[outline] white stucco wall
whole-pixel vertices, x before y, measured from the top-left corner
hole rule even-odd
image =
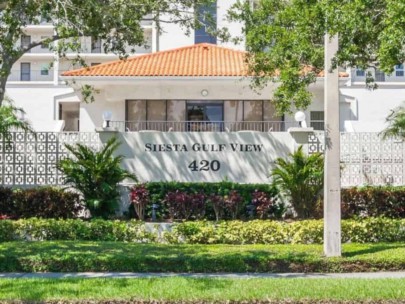
[[[386,87],[382,85],[376,90],[368,90],[363,86],[355,87],[341,88],[341,93],[348,96],[352,96],[355,100],[355,106],[357,109],[357,117],[353,114],[351,122],[355,132],[381,132],[385,127],[385,118],[389,115],[391,110],[405,103],[405,86],[399,87]]]
[[[56,101],[56,96],[73,92],[72,88],[65,86],[41,85],[24,85],[21,84],[13,86],[7,86],[6,91],[7,96],[13,100],[15,105],[24,109],[26,113],[25,118],[31,123],[35,130],[40,131],[56,131],[55,128],[57,126],[58,112],[58,107]]]
[[[209,132],[199,133],[156,132],[146,133],[134,132],[136,133],[101,133],[100,138],[104,142],[112,136],[117,135],[122,144],[116,153],[125,156],[123,166],[130,171],[136,173],[142,182],[149,181],[221,181],[227,178],[232,181],[244,183],[262,183],[269,181],[269,173],[274,164],[275,159],[279,157],[285,157],[296,148],[297,143],[292,135],[286,132],[274,133],[241,132],[223,133],[213,133]],[[195,160],[197,168],[195,172],[190,166]],[[173,151],[164,151],[161,149],[167,149],[170,144]],[[204,160],[209,164],[204,171]],[[178,151],[174,151],[174,145],[178,145]]]

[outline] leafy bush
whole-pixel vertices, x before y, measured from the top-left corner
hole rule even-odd
[[[239,184],[226,181],[215,183],[193,183],[171,182],[151,182],[144,185],[149,194],[151,203],[159,204],[158,214],[158,218],[165,219],[165,218],[185,220],[190,219],[204,219],[219,220],[225,218],[234,218],[245,219],[249,218],[248,210],[247,206],[251,205],[255,192],[260,192],[274,202],[273,206],[269,210],[268,216],[274,218],[281,218],[285,210],[284,204],[277,199],[278,193],[276,189],[270,185],[266,184]],[[147,213],[147,217],[150,217],[151,208],[150,205],[146,207]]]
[[[243,201],[242,197],[237,190],[231,190],[228,194],[224,196],[224,202],[225,210],[226,210],[230,213],[231,217],[234,221],[237,217],[239,213],[243,206],[243,204],[242,206]]]
[[[308,220],[289,223],[269,220],[265,221],[257,220],[248,222],[238,221],[209,222],[205,221],[198,221],[173,224],[172,231],[165,232],[164,237],[165,241],[171,243],[202,244],[320,244],[323,240],[323,220]],[[150,230],[146,225],[138,221],[114,221],[98,220],[86,221],[75,219],[62,220],[48,219],[34,219],[16,220],[0,220],[0,242],[20,240],[67,240],[100,241],[119,241],[145,243],[162,241],[161,237],[158,238],[157,229]],[[405,242],[405,219],[369,218],[368,219],[342,220],[342,242],[370,243],[375,242]]]
[[[303,152],[303,148],[301,145],[294,153],[290,154],[287,160],[279,158],[275,161],[276,167],[272,171],[271,175],[273,179],[273,184],[280,189],[283,194],[288,197],[292,206],[300,219],[313,218],[318,216],[317,208],[322,194],[323,184],[323,175],[324,171],[323,156],[319,153],[308,155]]]
[[[80,196],[76,193],[53,187],[37,187],[39,188],[20,189],[0,188],[0,215],[14,219],[35,217],[46,218],[62,218],[64,219],[78,217],[79,212],[83,210],[83,206],[80,200]]]
[[[252,196],[252,202],[256,209],[256,213],[259,215],[260,219],[263,219],[268,214],[272,207],[273,207],[274,203],[273,199],[267,195],[267,193],[260,191],[255,191]]]
[[[7,220],[0,221],[0,242],[20,240],[37,240],[41,241],[62,240],[114,241],[135,242],[141,242],[146,243],[156,241],[156,235],[146,231],[145,227],[142,222],[134,221],[91,220],[93,221],[74,220],[72,219],[67,220],[41,219],[32,218],[29,219],[13,221]]]
[[[207,222],[185,222],[174,226],[172,233],[165,234],[168,242],[173,243],[204,244],[308,244],[314,243],[319,244],[323,242],[323,220],[308,220],[289,223],[273,221],[262,221],[256,220],[251,222],[233,221],[225,221],[217,223]],[[369,218],[367,219],[346,220],[342,221],[342,242],[349,242],[366,243],[377,242],[405,242],[405,220],[398,220],[383,218]]]
[[[362,217],[372,217],[383,216],[393,218],[405,218],[405,187],[379,186],[368,186],[366,187],[342,189],[342,217],[349,218],[357,216]]]
[[[114,213],[117,208],[119,196],[119,192],[117,184],[121,182],[126,178],[136,180],[136,176],[121,168],[121,163],[124,156],[113,156],[113,154],[118,148],[120,144],[116,137],[112,137],[99,152],[81,144],[74,146],[66,144],[66,148],[74,156],[74,160],[70,158],[62,160],[58,163],[58,169],[66,176],[65,183],[73,187],[82,193],[84,201],[92,216],[106,218]]]
[[[137,215],[140,220],[144,220],[145,216],[145,210],[146,206],[150,203],[150,199],[149,192],[146,188],[144,183],[139,185],[135,186],[131,189],[130,196],[130,201],[134,208]]]

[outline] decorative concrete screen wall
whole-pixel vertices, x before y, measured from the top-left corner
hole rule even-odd
[[[299,145],[304,144],[307,151],[311,153],[323,150],[323,133],[299,133],[278,132],[274,133],[250,132],[196,132],[192,133],[178,132],[138,132],[128,133],[37,133],[36,138],[33,134],[14,133],[10,144],[0,137],[0,185],[13,186],[63,185],[63,178],[55,167],[58,160],[69,156],[63,144],[81,143],[97,149],[110,137],[116,135],[122,143],[118,153],[126,156],[122,166],[136,173],[141,181],[175,180],[180,181],[220,181],[226,178],[230,180],[245,183],[268,182],[270,171],[277,157],[285,157]],[[342,187],[370,184],[379,185],[384,184],[403,185],[405,181],[405,145],[403,141],[392,139],[383,142],[376,133],[342,133],[341,141]]]
[[[96,149],[102,145],[98,133],[58,133],[46,132],[36,133],[36,135],[18,132],[12,134],[12,138],[9,144],[4,138],[0,137],[0,185],[11,186],[59,185],[63,185],[63,178],[55,167],[58,160],[62,159],[68,156],[67,150],[64,145],[66,143],[70,144],[81,143],[88,145]]]
[[[378,133],[341,133],[341,156],[342,172],[341,176],[342,186],[363,185],[367,184],[372,185],[383,185],[387,184],[398,185],[405,185],[405,141],[393,138],[383,141]]]

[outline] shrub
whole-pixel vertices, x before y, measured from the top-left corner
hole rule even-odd
[[[146,243],[153,242],[157,239],[155,235],[146,231],[145,227],[142,222],[134,221],[128,221],[96,220],[88,221],[68,219],[69,220],[41,219],[32,218],[28,219],[14,221],[6,220],[0,221],[0,242],[5,241],[28,240],[48,241],[55,240],[71,240],[94,241],[116,241]]]
[[[73,155],[74,159],[70,158],[62,160],[58,163],[58,168],[65,176],[65,183],[81,192],[83,196],[84,201],[92,216],[106,218],[114,213],[117,208],[119,196],[119,192],[117,184],[121,182],[126,178],[136,180],[136,176],[121,168],[121,163],[124,156],[113,156],[113,154],[118,148],[120,144],[116,137],[112,137],[99,152],[81,144],[75,144],[77,146],[65,145],[68,151]]]
[[[269,217],[280,218],[285,210],[284,204],[278,200],[278,192],[272,185],[266,184],[240,184],[227,181],[213,183],[194,183],[172,182],[149,182],[144,185],[149,192],[151,201],[161,206],[157,212],[159,218],[182,219],[199,219],[203,218],[213,220],[219,220],[223,218],[235,218],[245,219],[249,217],[247,206],[251,204],[253,197],[253,192],[258,191],[264,193],[275,202],[269,213]],[[183,203],[184,201],[188,201],[187,205],[180,207]],[[236,215],[234,210],[229,210],[237,206]],[[149,217],[151,210],[147,208]],[[187,207],[194,205],[190,210]],[[238,204],[234,204],[236,198]],[[228,200],[226,205],[225,203],[226,198]]]
[[[268,196],[268,194],[264,192],[256,190],[253,194],[252,197],[252,203],[255,207],[256,208],[256,212],[262,220],[267,215],[273,206],[274,203],[272,198]]]
[[[215,194],[210,194],[207,198],[207,202],[211,205],[212,205],[213,210],[214,210],[216,222],[223,218],[225,208],[224,197],[220,195]]]
[[[23,240],[71,240],[94,241],[116,241],[145,243],[165,241],[171,243],[202,244],[320,244],[323,240],[323,220],[308,220],[289,223],[269,220],[256,220],[247,222],[239,221],[228,221],[216,222],[198,221],[173,224],[172,231],[166,231],[163,240],[158,234],[158,229],[149,230],[146,225],[138,221],[115,221],[97,220],[85,221],[77,219],[60,220],[50,219],[37,219],[33,218],[18,220],[0,220],[0,242]],[[342,239],[344,243],[350,242],[363,243],[386,242],[405,242],[405,219],[369,218],[368,219],[342,220]]]
[[[235,220],[243,206],[243,204],[242,206],[243,201],[242,197],[237,190],[231,190],[228,195],[224,195],[224,205],[226,209],[230,214],[232,219]]]
[[[64,219],[78,217],[79,212],[83,210],[83,206],[80,200],[80,196],[76,193],[53,187],[37,187],[39,188],[20,189],[0,188],[0,211],[2,215],[15,219],[35,217],[46,218],[62,218]]]
[[[274,221],[264,221],[256,220],[251,222],[233,221],[225,221],[217,223],[207,222],[186,222],[175,225],[171,233],[166,234],[167,241],[171,243],[212,244],[310,244],[316,243],[319,244],[323,242],[323,220],[312,220],[298,221],[290,223]],[[405,220],[399,220],[383,218],[369,218],[367,219],[346,220],[342,221],[342,242],[349,242],[366,243],[377,242],[405,242]]]
[[[0,215],[9,216],[13,213],[14,209],[13,196],[13,190],[10,188],[4,187],[0,187]]]
[[[405,187],[379,186],[367,186],[358,188],[342,189],[342,218],[349,218],[357,216],[362,217],[374,217],[381,216],[393,218],[405,218]]]
[[[146,206],[150,203],[150,197],[149,192],[146,188],[144,183],[139,185],[135,186],[131,189],[130,196],[130,201],[134,208],[137,215],[140,220],[144,220],[145,216],[145,210]]]
[[[323,185],[323,156],[319,153],[307,155],[303,152],[303,148],[301,145],[294,153],[290,154],[287,160],[279,158],[275,161],[276,167],[272,171],[271,175],[273,179],[273,183],[285,196],[289,198],[291,204],[299,218],[303,219],[317,217],[317,204],[319,204],[322,193]]]

